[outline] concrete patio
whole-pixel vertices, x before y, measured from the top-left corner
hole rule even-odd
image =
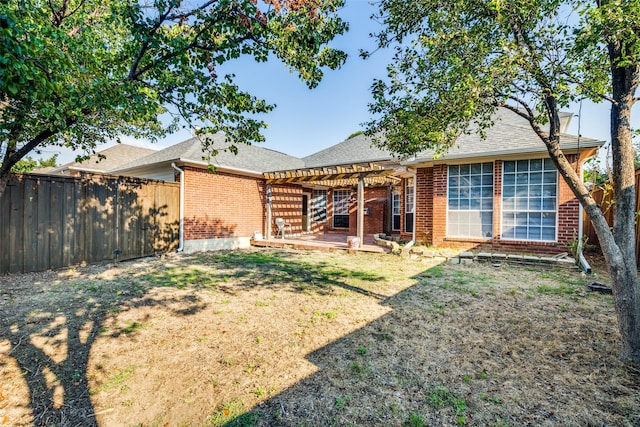
[[[373,235],[365,235],[363,244],[358,248],[351,248],[348,246],[347,239],[350,235],[338,233],[328,233],[324,234],[306,234],[298,236],[288,236],[284,239],[280,238],[263,239],[261,240],[251,239],[252,246],[261,247],[272,247],[311,250],[331,251],[342,250],[368,252],[389,253],[389,250],[375,244]]]

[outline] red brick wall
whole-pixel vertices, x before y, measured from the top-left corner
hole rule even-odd
[[[280,217],[284,218],[286,222],[292,225],[292,233],[299,234],[302,232],[302,198],[303,188],[299,186],[289,185],[272,185],[272,232],[275,236],[277,232],[277,228],[275,224],[275,218]]]
[[[579,203],[566,183],[559,174],[558,197],[558,241],[549,243],[541,242],[515,241],[500,241],[501,219],[502,173],[502,161],[494,161],[494,183],[493,238],[489,240],[446,238],[447,190],[447,165],[437,165],[432,168],[426,168],[418,169],[417,192],[419,196],[417,200],[416,226],[417,238],[419,242],[436,246],[498,251],[517,252],[547,253],[551,254],[566,251],[568,242],[576,237],[579,226]],[[566,156],[575,168],[577,164],[577,155]]]
[[[365,188],[364,195],[364,199],[365,203],[364,207],[369,209],[369,215],[364,215],[364,234],[370,234],[381,233],[385,231],[385,226],[388,192],[387,187],[379,187],[375,188]],[[353,220],[357,228],[357,211],[354,219]]]
[[[242,237],[251,237],[254,231],[263,232],[264,216],[264,185],[261,179],[240,176],[222,172],[212,173],[205,169],[185,167],[185,221],[184,226],[185,240]]]
[[[433,246],[442,246],[444,240],[446,235],[447,196],[447,165],[435,165],[433,168],[433,213],[431,221],[432,225],[431,229],[432,233],[432,240],[431,242]]]
[[[431,244],[433,231],[433,222],[429,220],[433,215],[433,168],[425,168],[417,170],[416,193],[416,240],[425,243]]]
[[[369,215],[364,215],[364,234],[384,233],[385,227],[387,205],[388,187],[365,187],[364,192],[364,207],[369,209]],[[332,232],[343,233],[353,235],[357,234],[357,188],[347,189],[351,192],[349,206],[349,228],[333,228],[333,189],[327,190],[327,217],[326,230]],[[337,188],[343,190],[346,188]]]

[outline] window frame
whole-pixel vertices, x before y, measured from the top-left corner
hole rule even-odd
[[[392,231],[400,231],[402,227],[401,219],[402,217],[402,195],[400,189],[392,189],[392,222],[391,227]],[[396,228],[396,224],[395,220],[396,216],[398,218],[397,223],[398,223]],[[395,205],[397,201],[397,206]]]
[[[558,170],[549,157],[540,159],[525,159],[509,161],[503,161],[502,170],[501,215],[501,228],[500,232],[501,240],[510,241],[522,241],[540,243],[554,243],[558,242],[559,216],[559,186],[560,182]],[[531,238],[531,214],[540,214],[540,232],[536,233],[540,238]],[[553,214],[553,238],[543,239],[544,228],[551,228],[551,225],[544,225],[544,215]],[[523,217],[526,215],[526,237],[517,237],[518,213]],[[511,214],[513,221],[513,236],[505,237],[505,224],[511,225],[506,219],[506,214]],[[524,191],[517,181],[523,179],[525,171],[527,175],[526,200],[523,195]],[[532,185],[540,186],[540,195],[531,196]],[[531,174],[540,174],[541,179],[539,183],[531,183]],[[531,209],[531,200],[539,199],[540,209]],[[531,170],[531,163],[540,161],[542,168],[538,170]],[[545,209],[545,199],[553,201],[554,209]],[[513,187],[513,202],[506,200],[506,193],[511,193],[510,187]],[[545,180],[552,172],[555,180],[554,186]],[[518,165],[522,162],[527,162],[528,166],[526,171],[518,169]],[[514,175],[513,185],[504,183],[511,181],[504,179],[506,175]],[[506,163],[514,163],[514,171],[507,172]],[[544,192],[553,187],[553,196],[544,197]],[[527,201],[527,209],[518,208],[523,199]],[[508,207],[513,204],[513,208]]]
[[[311,204],[311,222],[320,223],[327,222],[328,198],[326,189],[313,189],[312,193]],[[316,204],[319,199],[323,203]],[[321,219],[318,219],[318,211]],[[320,214],[323,213],[323,215]]]
[[[405,192],[404,197],[405,207],[404,211],[405,215],[404,226],[404,233],[412,233],[414,229],[415,225],[415,211],[414,207],[415,203],[415,191],[414,182],[415,178],[411,177],[405,179],[405,187],[404,185]]]
[[[494,215],[495,209],[494,202],[495,180],[494,176],[495,170],[495,162],[482,162],[447,165],[446,218],[447,223],[445,232],[446,238],[461,239],[492,240],[494,236]],[[454,213],[458,213],[458,219],[466,215],[465,223],[467,230],[471,230],[472,225],[478,225],[480,229],[480,235],[472,235],[469,231],[465,234],[452,232]],[[452,178],[458,178],[456,201],[452,200]],[[473,197],[472,188],[480,192],[478,208],[471,209],[472,202],[479,197]],[[479,224],[472,224],[471,219],[475,212],[480,220]],[[484,226],[488,226],[490,235],[483,235]],[[490,220],[485,223],[483,219],[484,214],[490,216]],[[467,194],[461,198],[461,189],[466,189]],[[455,224],[459,228],[463,222],[459,219]],[[474,167],[480,167],[479,173],[473,171]],[[466,205],[467,209],[460,209],[462,202]],[[457,170],[456,177],[452,172],[455,167]],[[473,183],[474,178],[479,181],[479,185]],[[462,185],[464,177],[467,181],[466,185]],[[457,205],[458,209],[452,209],[452,205]],[[489,184],[486,184],[485,178],[488,179]],[[463,168],[469,172],[462,172]],[[483,192],[488,193],[483,196]]]
[[[348,229],[349,227],[350,206],[351,190],[347,189],[334,189],[332,192],[332,228]],[[343,217],[347,217],[347,226],[336,226],[335,222],[336,216]],[[346,213],[340,213],[336,211],[336,207],[342,207],[343,205],[346,206]],[[346,199],[346,204],[341,203],[337,203],[337,196],[342,195],[342,199]]]

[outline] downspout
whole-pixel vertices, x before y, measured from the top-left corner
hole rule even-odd
[[[182,252],[184,249],[184,190],[185,186],[184,181],[184,170],[178,168],[172,161],[171,167],[180,173],[180,190],[179,213],[179,247],[177,248],[177,252]]]
[[[579,266],[588,274],[592,274],[592,270],[590,266],[583,253],[583,215],[584,210],[581,203],[579,206],[579,219],[578,217],[579,225],[578,234],[577,253]],[[587,159],[582,160],[584,161],[579,161],[580,169],[580,178],[581,182],[584,182],[583,171],[584,171],[583,166]]]
[[[413,178],[413,223],[412,236],[412,240],[404,246],[403,251],[408,251],[416,242],[417,215],[417,209],[416,211],[417,203],[417,172],[407,168],[406,170]]]

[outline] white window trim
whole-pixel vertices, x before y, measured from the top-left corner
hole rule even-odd
[[[451,239],[459,239],[474,240],[491,241],[495,236],[494,230],[495,218],[495,161],[489,161],[485,162],[480,162],[480,164],[485,163],[492,163],[492,199],[493,199],[491,211],[476,210],[479,212],[492,212],[492,221],[491,228],[492,236],[490,237],[465,236],[457,235],[449,235],[449,222],[448,224],[449,216],[449,166],[458,166],[467,164],[472,165],[469,163],[459,163],[446,165],[447,176],[445,181],[446,187],[446,197],[445,204],[446,202],[445,216],[446,220],[445,233],[445,237]]]
[[[347,189],[334,189],[332,193],[332,228],[344,229],[348,229],[348,227],[335,227],[335,216],[338,215],[344,216],[345,214],[340,213],[336,213],[336,209],[335,196],[337,192],[346,193],[347,195],[347,211],[346,216],[349,216],[349,201],[351,197],[351,190]]]
[[[310,202],[311,206],[310,213],[311,211],[311,219],[310,223],[323,223],[327,222],[328,212],[328,204],[327,189],[314,189],[311,194]],[[324,201],[325,203],[323,209],[325,213],[325,220],[315,220],[315,213],[317,209],[315,205],[315,196],[316,192],[324,192]]]
[[[556,168],[556,198],[555,221],[555,233],[554,240],[521,239],[515,238],[507,238],[503,237],[503,222],[505,209],[504,208],[504,198],[503,194],[504,184],[504,163],[507,161],[502,161],[502,172],[500,194],[501,207],[500,212],[500,240],[512,242],[521,242],[544,243],[558,243],[559,221],[559,210],[560,206],[558,201],[559,197],[559,190],[560,178],[559,173]],[[525,159],[530,161],[540,159],[535,158],[531,159]],[[552,212],[550,211],[539,211],[542,212]],[[527,213],[532,211],[523,211]],[[541,160],[546,160],[543,157]]]
[[[400,190],[396,189],[397,190],[392,190],[392,222],[391,227],[392,231],[400,231],[402,227],[402,211],[401,207],[402,201],[402,193]],[[400,217],[400,224],[398,228],[394,228],[394,216],[396,216],[395,212],[394,211],[394,197],[398,196],[398,204],[399,202],[398,212],[397,216]]]

